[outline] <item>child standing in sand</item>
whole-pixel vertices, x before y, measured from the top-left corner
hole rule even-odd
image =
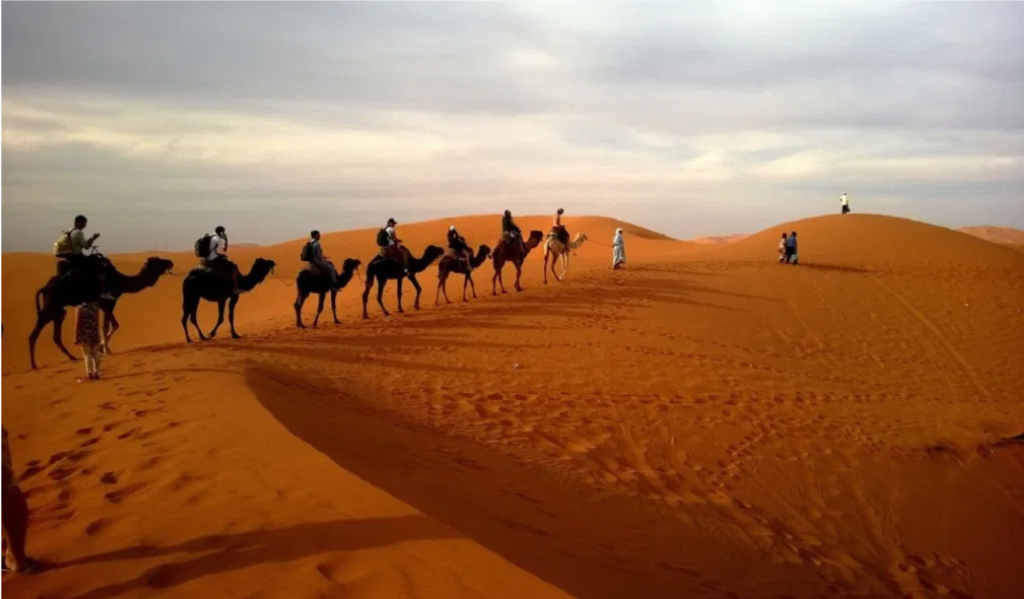
[[[76,310],[75,339],[75,344],[81,346],[85,362],[87,376],[91,381],[100,379],[99,369],[102,353],[99,320],[100,309],[98,303],[90,302],[82,305]]]

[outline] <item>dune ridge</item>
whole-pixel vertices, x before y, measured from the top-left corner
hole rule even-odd
[[[435,268],[424,273],[423,310],[400,315],[359,320],[359,279],[338,297],[343,325],[295,330],[292,286],[273,278],[240,300],[238,326],[244,338],[185,346],[180,327],[180,278],[166,277],[151,291],[124,298],[117,311],[123,326],[99,384],[74,385],[79,365],[65,362],[41,338],[39,371],[28,371],[25,342],[33,311],[29,296],[53,269],[50,256],[4,254],[4,422],[34,515],[29,551],[59,566],[34,576],[4,578],[11,596],[101,597],[167,595],[418,597],[818,597],[822,596],[1015,597],[1019,586],[1018,557],[1024,554],[1024,445],[1008,440],[1024,432],[1021,397],[1024,309],[1024,254],[950,230],[890,217],[857,214],[785,223],[730,244],[704,245],[630,232],[628,223],[593,217],[566,218],[567,228],[593,238],[571,262],[568,281],[542,286],[540,252],[526,261],[523,293],[490,297],[487,265],[477,274],[478,300],[433,308]],[[441,241],[453,221],[473,245],[495,243],[501,220],[492,215],[400,225],[399,233],[416,253]],[[258,255],[276,260],[281,278],[295,278],[302,239],[267,247],[240,249],[235,258],[245,270]],[[373,229],[324,234],[325,249],[335,258],[373,256]],[[801,237],[801,267],[774,262],[778,231],[796,229]],[[627,230],[627,269],[612,272],[607,244],[618,226]],[[548,230],[550,217],[522,217],[521,228]],[[114,256],[117,266],[136,269],[147,254]],[[183,273],[196,259],[184,253],[169,255]],[[199,314],[207,329],[216,314],[208,303]],[[394,307],[394,283],[385,300]]]

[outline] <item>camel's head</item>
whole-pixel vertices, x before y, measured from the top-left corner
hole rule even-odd
[[[485,244],[481,244],[478,249],[478,257],[485,259],[489,258],[492,254],[492,250],[489,246]]]
[[[544,238],[544,233],[539,230],[531,230],[528,240],[535,245],[540,243]]]
[[[588,239],[587,235],[586,234],[581,232],[582,233],[577,233],[576,237],[575,238],[575,243],[578,245],[582,243]]]
[[[257,258],[254,263],[252,270],[255,272],[266,274],[272,272],[276,266],[276,263],[272,260],[261,258]]]
[[[162,275],[172,271],[174,266],[173,262],[169,260],[157,257],[151,257],[146,260],[143,268],[147,271],[152,272],[158,275]]]
[[[424,255],[424,260],[427,262],[431,262],[435,260],[441,256],[445,253],[444,249],[438,246],[431,245],[426,248]]]
[[[346,273],[350,273],[356,271],[362,264],[361,260],[349,258],[343,262],[342,272]]]

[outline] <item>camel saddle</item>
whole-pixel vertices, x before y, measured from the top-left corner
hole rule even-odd
[[[303,268],[303,271],[315,275],[323,275],[324,273],[314,264],[308,261]],[[334,267],[334,263],[329,260],[324,261]]]
[[[548,236],[550,238],[555,238],[564,245],[568,246],[569,242],[569,233],[564,225],[562,226],[553,226]]]

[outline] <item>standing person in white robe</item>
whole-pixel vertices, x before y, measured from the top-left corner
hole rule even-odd
[[[612,243],[613,257],[613,269],[617,269],[626,262],[624,246],[623,233],[623,229],[617,229]]]

